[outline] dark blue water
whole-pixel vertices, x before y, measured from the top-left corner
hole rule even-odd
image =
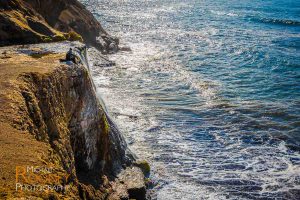
[[[110,111],[115,117],[120,128],[126,135],[131,147],[140,157],[150,160],[153,170],[152,177],[155,184],[152,193],[152,199],[300,199],[300,18],[300,1],[260,0],[227,1],[217,0],[192,1],[164,0],[143,1],[139,0],[115,1],[97,1],[87,0],[83,1],[109,32],[120,37],[123,44],[131,47],[133,52],[121,52],[109,58],[117,62],[117,66],[112,68],[100,68],[95,64],[93,68],[95,80]],[[90,50],[96,60],[96,53]]]

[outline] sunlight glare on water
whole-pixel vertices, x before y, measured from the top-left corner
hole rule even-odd
[[[150,160],[154,187],[150,192],[152,199],[277,199],[300,199],[300,193],[300,71],[300,1],[259,0],[251,1],[208,1],[175,1],[165,0],[142,1],[138,0],[118,1],[105,1],[82,0],[109,32],[120,37],[122,44],[130,47],[132,52],[120,52],[108,57],[118,64],[113,67],[100,67],[95,64],[92,68],[94,78],[100,94],[104,99],[110,112],[115,119],[120,129],[124,133],[131,148],[138,156]],[[98,54],[93,48],[88,51],[93,63],[97,63]]]

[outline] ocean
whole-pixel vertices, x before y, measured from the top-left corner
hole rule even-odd
[[[116,66],[108,67],[93,66],[93,74],[98,91],[104,100],[108,110],[124,134],[131,149],[142,159],[148,159],[152,168],[151,179],[153,183],[150,192],[151,199],[166,200],[182,199],[187,200],[210,199],[300,199],[300,8],[300,0],[182,0],[152,0],[148,1],[134,0],[119,1],[113,0],[80,0],[97,18],[108,32],[119,37],[122,45],[129,46],[133,51],[109,55],[109,59],[116,61]]]

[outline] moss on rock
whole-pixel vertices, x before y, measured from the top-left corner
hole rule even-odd
[[[145,160],[139,160],[135,162],[135,165],[139,167],[143,172],[145,176],[149,176],[151,169],[149,162]]]
[[[69,33],[65,34],[65,39],[71,41],[79,41],[83,42],[83,38],[77,33],[74,31],[70,31]]]

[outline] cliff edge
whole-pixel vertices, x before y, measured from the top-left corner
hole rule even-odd
[[[75,199],[145,199],[146,191],[142,169],[136,166],[134,156],[129,152],[124,139],[103,109],[96,96],[88,70],[82,64],[62,63],[58,60],[64,58],[64,54],[42,51],[38,48],[18,47],[0,48],[0,128],[0,175],[0,199],[6,199],[19,197],[51,199],[60,199],[64,198]]]
[[[137,162],[134,155],[128,149],[124,138],[99,102],[88,68],[82,60],[78,63],[59,61],[64,59],[64,53],[69,48],[82,43],[62,42],[66,40],[83,42],[88,45],[94,46],[103,53],[107,53],[118,50],[118,39],[109,35],[100,24],[84,6],[76,0],[0,0],[0,46],[5,46],[0,48],[0,178],[0,199],[92,199],[123,200],[130,199],[145,200],[146,196],[145,175],[149,173],[149,165],[145,162]],[[61,47],[66,48],[62,51],[56,51]],[[25,44],[39,43],[35,45],[25,45]],[[19,44],[23,46],[6,46]],[[54,51],[49,51],[45,46]]]

